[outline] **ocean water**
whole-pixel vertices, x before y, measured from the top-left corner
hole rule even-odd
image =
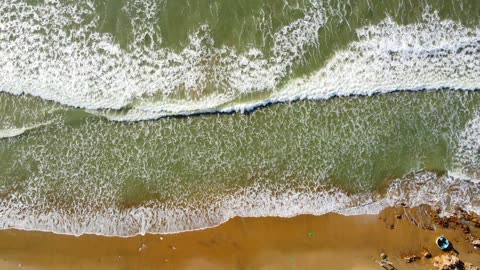
[[[235,216],[289,216],[335,212],[350,215],[378,212],[383,208],[402,202],[412,206],[426,203],[439,206],[446,215],[456,205],[480,214],[480,91],[480,1],[441,1],[241,0],[117,0],[11,0],[0,3],[0,229],[16,228],[78,235],[87,233],[124,236],[148,233],[170,233],[215,226]]]

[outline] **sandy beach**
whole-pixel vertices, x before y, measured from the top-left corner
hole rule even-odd
[[[398,269],[433,269],[433,259],[422,257],[422,250],[427,249],[434,257],[445,253],[436,247],[434,240],[442,234],[452,241],[455,250],[462,261],[480,265],[480,250],[474,248],[460,226],[451,221],[445,229],[439,222],[435,223],[429,207],[409,208],[398,207],[387,209],[377,215],[346,216],[331,214],[321,216],[303,215],[291,218],[266,217],[262,218],[235,218],[215,228],[175,234],[138,236],[126,238],[85,235],[78,237],[42,232],[32,232],[13,230],[0,231],[0,269],[353,269],[383,269],[378,263],[381,253],[387,254],[390,262]],[[407,265],[403,257],[417,254],[421,259]],[[470,237],[480,236],[478,228],[471,224],[466,223],[470,230]]]

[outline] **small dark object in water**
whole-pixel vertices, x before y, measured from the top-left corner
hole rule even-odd
[[[437,238],[436,243],[439,248],[444,251],[447,251],[451,249],[451,244],[447,238],[446,240],[446,238],[442,236]]]

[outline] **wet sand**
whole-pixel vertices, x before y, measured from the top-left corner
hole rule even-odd
[[[428,206],[412,209],[399,207],[387,209],[378,215],[345,216],[334,214],[319,216],[303,215],[291,218],[266,217],[262,218],[235,218],[217,227],[196,231],[165,235],[148,235],[125,238],[85,235],[78,237],[42,232],[31,232],[15,230],[0,231],[0,269],[209,269],[350,269],[354,270],[383,269],[376,262],[382,252],[386,253],[390,262],[399,269],[433,269],[433,259],[422,258],[414,263],[407,264],[402,257],[414,254],[420,256],[423,248],[427,249],[435,256],[445,253],[436,247],[434,241],[437,236],[444,235],[453,242],[461,260],[480,266],[480,250],[474,248],[465,238],[460,225],[450,224],[449,228],[434,224],[428,213]],[[480,237],[479,229],[469,225],[472,235]]]

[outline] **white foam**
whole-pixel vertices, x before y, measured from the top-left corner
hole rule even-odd
[[[311,75],[292,80],[282,87],[272,92],[267,99],[226,106],[220,106],[226,101],[221,99],[208,101],[195,107],[184,101],[166,106],[165,105],[139,104],[125,115],[119,116],[106,116],[113,120],[125,121],[157,118],[174,114],[202,113],[215,111],[226,112],[244,112],[266,104],[304,99],[327,99],[334,96],[371,95],[378,93],[386,93],[399,90],[436,90],[445,88],[467,90],[476,90],[480,88],[480,28],[468,28],[457,22],[440,19],[437,12],[426,11],[418,24],[400,25],[388,18],[377,25],[370,25],[357,30],[358,41],[351,43],[344,51],[339,51],[318,71]]]
[[[122,10],[131,17],[134,39],[127,49],[121,49],[110,34],[99,33],[94,31],[99,23],[93,2],[87,1],[71,4],[60,1],[46,1],[42,4],[30,5],[21,0],[0,3],[0,71],[3,75],[0,79],[0,91],[16,94],[26,93],[72,106],[90,109],[119,109],[142,97],[152,95],[161,100],[155,107],[155,111],[166,111],[170,113],[210,109],[234,99],[240,95],[275,88],[281,78],[287,74],[296,60],[304,54],[306,47],[315,42],[318,30],[325,22],[323,9],[315,3],[306,13],[306,17],[295,21],[273,34],[275,44],[271,50],[273,58],[266,58],[257,47],[240,53],[233,48],[214,44],[208,25],[201,25],[196,32],[190,34],[187,46],[178,53],[172,49],[162,47],[161,39],[154,35],[157,20],[156,13],[162,6],[154,1],[128,1]],[[146,34],[155,37],[150,47],[141,44]],[[208,95],[205,91],[207,84],[220,91]],[[174,96],[180,92],[186,92],[188,97],[178,100]],[[142,13],[143,19],[135,16]]]
[[[358,40],[349,45],[347,50],[337,52],[320,71],[313,75],[292,81],[281,91],[275,95],[275,100],[285,100],[295,98],[322,99],[334,96],[367,95],[403,90],[441,89],[443,88],[473,90],[480,88],[480,28],[471,29],[463,26],[459,23],[447,20],[441,20],[436,12],[430,13],[426,12],[419,23],[407,25],[399,25],[389,18],[377,25],[371,25],[357,30]]]
[[[15,127],[9,128],[0,129],[0,139],[5,138],[9,138],[16,137],[21,135],[27,131],[38,128],[42,126],[48,125],[49,124],[53,122],[51,121],[47,121],[49,122],[42,123],[24,127],[18,128],[13,128]]]
[[[170,233],[193,230],[216,226],[236,216],[249,217],[260,217],[269,216],[290,217],[302,214],[320,215],[335,212],[346,215],[375,214],[387,207],[405,203],[411,207],[427,204],[439,207],[444,215],[451,213],[457,204],[466,210],[480,213],[480,187],[474,183],[447,176],[438,177],[433,173],[419,172],[393,181],[384,197],[375,194],[349,195],[337,189],[330,189],[319,186],[311,188],[289,188],[278,186],[267,187],[263,183],[240,189],[234,193],[221,198],[213,198],[213,201],[204,205],[195,205],[181,201],[165,203],[149,202],[142,206],[125,209],[110,207],[97,207],[104,203],[94,206],[95,210],[83,207],[71,211],[48,208],[42,209],[42,200],[38,201],[35,195],[25,193],[21,194],[12,193],[0,203],[0,212],[4,218],[0,222],[0,229],[13,228],[27,230],[48,231],[57,233],[74,235],[89,234],[124,236],[149,233]]]
[[[412,175],[396,180],[389,186],[385,200],[386,205],[395,205],[402,201],[412,207],[424,204],[433,205],[439,207],[443,215],[453,214],[455,206],[460,206],[468,211],[472,211],[476,213],[480,213],[480,186],[474,182],[459,178],[456,178],[451,175],[438,176],[434,173],[419,172]]]
[[[457,151],[454,156],[453,167],[449,173],[454,176],[464,179],[469,179],[472,181],[479,181],[480,177],[480,111],[477,111],[474,118],[467,123],[465,128],[459,137],[459,141]]]
[[[149,202],[142,206],[124,210],[108,207],[91,211],[91,209],[78,209],[74,212],[48,209],[41,209],[34,198],[22,198],[24,194],[12,194],[0,204],[0,211],[4,218],[0,222],[0,228],[14,228],[28,230],[53,231],[57,233],[78,235],[86,233],[125,236],[149,233],[170,233],[182,231],[199,229],[218,225],[235,216],[253,217],[268,216],[281,216],[285,217],[297,215],[300,213],[323,214],[337,210],[353,203],[354,199],[337,190],[333,190],[315,193],[309,192],[296,192],[288,189],[276,194],[274,190],[264,189],[259,186],[253,186],[239,191],[224,198],[216,198],[212,204],[206,205],[193,205],[182,202],[175,202],[162,204],[157,202]]]
[[[158,44],[148,48],[132,48],[124,50],[114,43],[111,35],[94,33],[97,17],[86,23],[78,14],[91,14],[95,8],[87,0],[76,6],[50,0],[36,6],[31,6],[19,1],[0,3],[0,70],[0,90],[16,94],[28,93],[74,106],[92,109],[106,108],[117,109],[135,101],[127,115],[117,116],[116,120],[137,120],[182,113],[221,111],[243,111],[267,103],[309,98],[313,99],[328,98],[335,95],[370,94],[397,90],[436,89],[447,87],[458,89],[477,89],[479,85],[479,29],[466,28],[459,23],[441,20],[435,13],[426,13],[420,23],[403,26],[388,19],[379,24],[358,29],[358,40],[333,56],[321,70],[310,76],[292,81],[280,89],[276,89],[281,78],[288,74],[293,62],[302,56],[304,47],[315,42],[318,30],[326,21],[323,9],[315,6],[303,19],[297,20],[279,30],[275,35],[274,58],[267,58],[256,48],[243,53],[227,47],[215,48],[208,26],[202,26],[190,36],[188,45],[180,52],[158,47],[162,40],[153,40]],[[376,194],[347,195],[344,191],[320,186],[296,188],[278,185],[258,184],[243,188],[230,195],[210,196],[207,203],[178,200],[161,203],[156,201],[125,209],[115,207],[115,200],[120,194],[117,186],[85,177],[97,177],[102,174],[87,174],[88,170],[73,170],[76,177],[68,178],[68,164],[83,164],[82,157],[96,157],[98,148],[93,149],[91,153],[68,153],[66,146],[62,159],[50,160],[48,156],[38,155],[40,176],[70,180],[64,193],[56,196],[64,196],[77,204],[72,207],[51,203],[44,191],[50,189],[49,180],[32,177],[27,179],[26,190],[2,192],[0,228],[13,228],[79,235],[86,233],[126,236],[137,234],[193,230],[217,225],[235,216],[280,216],[287,217],[305,213],[319,215],[330,212],[349,214],[376,213],[385,207],[404,202],[412,206],[426,203],[438,205],[447,213],[456,203],[471,211],[479,212],[479,187],[472,181],[465,181],[449,176],[438,177],[430,173],[419,173],[393,181],[383,199]],[[226,92],[207,94],[199,99],[193,98],[178,100],[169,97],[177,88],[186,87],[192,94],[213,79]],[[240,94],[260,91],[274,89],[270,97],[264,100],[230,106],[222,106]],[[87,131],[97,136],[78,135],[74,141],[81,143],[110,141],[103,133],[92,127]],[[157,103],[136,98],[150,94],[160,94],[165,96]],[[149,25],[133,24],[137,36],[153,30]],[[476,132],[465,132],[465,142],[477,141]],[[206,64],[220,59],[224,64],[212,70]],[[43,166],[54,166],[59,169],[49,175],[41,174],[48,171]],[[147,1],[147,11],[156,9],[154,5]],[[96,195],[94,200],[89,200],[91,192]],[[49,27],[44,27],[36,21],[44,22]],[[112,167],[114,177],[119,173]],[[74,29],[68,34],[64,28]],[[36,32],[46,31],[47,35]]]
[[[14,128],[10,129],[4,129],[0,130],[0,139],[3,138],[9,138],[18,136],[24,133],[27,130],[24,128]]]
[[[244,52],[219,44],[215,44],[208,25],[203,25],[190,35],[188,44],[179,52],[163,47],[161,38],[154,34],[159,31],[156,21],[163,2],[149,1],[127,1],[122,10],[130,16],[134,39],[127,49],[122,49],[110,34],[95,32],[100,19],[95,15],[95,4],[86,0],[72,5],[54,0],[32,6],[21,0],[0,3],[0,73],[0,91],[16,94],[26,93],[72,106],[90,109],[120,109],[131,103],[134,107],[126,114],[105,114],[115,120],[142,120],[177,114],[187,114],[217,111],[246,111],[263,104],[301,99],[324,99],[334,96],[357,95],[369,95],[399,90],[442,89],[478,89],[480,85],[480,29],[464,27],[461,23],[440,19],[436,12],[425,11],[421,22],[401,26],[389,18],[376,25],[370,25],[357,30],[358,41],[351,43],[345,50],[337,52],[320,70],[309,76],[292,80],[279,89],[279,84],[291,71],[296,62],[303,57],[308,46],[317,46],[318,33],[328,20],[328,15],[322,5],[315,1],[310,4],[304,18],[296,20],[272,33],[273,47],[268,49],[272,57],[265,56],[260,48],[252,48]],[[225,105],[245,94],[270,91],[270,97],[241,104]],[[142,41],[148,33],[153,43],[146,47]],[[184,92],[188,94],[180,99],[174,96]],[[155,95],[155,102],[150,101],[149,95]],[[143,20],[139,20],[137,14],[142,14]]]

